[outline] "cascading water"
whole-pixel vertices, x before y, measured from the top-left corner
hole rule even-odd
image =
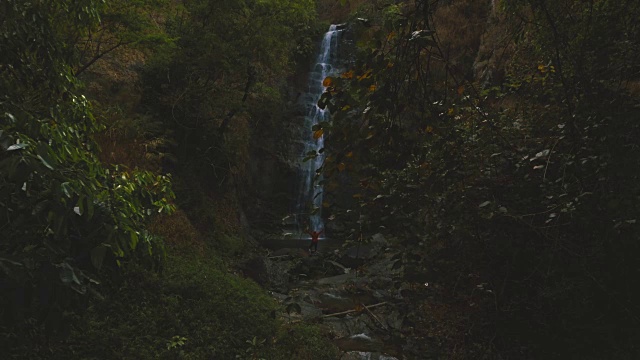
[[[309,75],[308,90],[303,99],[306,113],[303,127],[305,135],[303,157],[307,157],[307,154],[315,152],[317,156],[301,164],[301,172],[298,197],[296,205],[297,222],[299,226],[304,226],[308,221],[309,229],[317,231],[324,228],[322,217],[323,188],[321,184],[322,176],[318,171],[322,166],[325,158],[324,153],[318,153],[324,146],[324,136],[314,137],[313,126],[329,119],[329,109],[321,109],[316,105],[326,88],[323,84],[324,79],[338,73],[338,45],[343,28],[339,25],[331,25],[328,32],[324,35],[314,67]]]

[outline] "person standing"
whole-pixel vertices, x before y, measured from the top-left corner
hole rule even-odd
[[[311,242],[309,246],[309,253],[313,253],[317,252],[318,243],[320,234],[325,230],[323,229],[318,230],[320,231],[307,231],[308,233],[311,237]],[[312,250],[313,247],[313,252]]]

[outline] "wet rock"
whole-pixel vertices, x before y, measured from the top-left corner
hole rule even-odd
[[[343,295],[345,294],[327,292],[319,294],[318,299],[319,303],[315,304],[329,313],[340,312],[349,310],[354,309],[356,304],[354,302],[350,297]]]
[[[296,266],[293,270],[293,273],[300,274],[304,274],[309,277],[315,277],[339,274],[338,270],[331,266],[327,266],[323,257],[317,255],[315,256],[308,256],[300,259]]]
[[[370,244],[375,247],[380,248],[378,249],[383,249],[389,246],[389,244],[385,237],[382,234],[378,233],[372,236]]]
[[[398,307],[398,300],[403,300],[403,290],[407,291],[407,285],[399,280],[405,270],[396,260],[398,249],[393,250],[382,234],[375,234],[368,241],[342,251],[329,249],[310,256],[305,252],[306,248],[295,248],[287,244],[278,244],[265,263],[261,265],[261,260],[256,262],[256,269],[267,272],[267,287],[271,289],[278,283],[275,271],[281,271],[286,274],[290,282],[289,288],[296,288],[284,295],[274,295],[281,303],[280,317],[283,321],[314,320],[319,322],[324,332],[334,339],[337,346],[348,354],[343,358],[385,360],[397,360],[398,355],[405,351],[406,340],[396,343],[393,336],[408,326],[405,311]],[[368,307],[369,311],[360,308],[361,304],[368,306],[385,302],[382,306]],[[287,304],[296,303],[291,314],[286,312]],[[348,314],[324,316],[344,312]],[[301,252],[303,256],[295,256]]]
[[[282,248],[272,252],[270,255],[270,257],[274,257],[281,256],[290,255],[292,249],[293,250],[295,249],[287,248]]]
[[[336,30],[345,30],[347,27],[347,23],[343,23],[341,24],[337,24],[336,26]]]
[[[377,352],[382,350],[383,344],[381,340],[372,337],[365,333],[359,333],[346,338],[335,339],[334,342],[341,350],[346,351],[356,351],[373,352]]]
[[[351,352],[346,352],[341,358],[341,360],[367,360],[371,359],[370,355],[371,353],[356,351],[349,351]]]
[[[265,288],[282,292],[287,292],[289,288],[289,274],[292,264],[291,262],[275,262],[263,256],[257,256],[248,260],[241,268],[244,275],[252,279],[261,286]]]
[[[306,320],[306,319],[310,319],[317,318],[323,315],[322,310],[313,304],[311,304],[304,302],[298,302],[298,306],[299,304],[301,308],[301,317]]]
[[[339,286],[343,285],[348,282],[352,281],[357,278],[356,277],[356,273],[355,272],[351,272],[349,273],[335,276],[324,278],[317,280],[317,285]]]
[[[369,278],[369,282],[368,286],[373,289],[382,289],[384,290],[392,288],[394,286],[394,282],[392,278],[391,277],[383,276],[371,276],[367,278]]]
[[[364,264],[368,260],[375,256],[370,246],[365,244],[360,244],[347,248],[342,254],[338,261],[345,266],[352,268],[356,268]]]
[[[345,353],[341,358],[341,360],[398,360],[397,358],[374,352],[352,351]]]
[[[335,275],[350,273],[351,269],[346,267],[343,265],[337,262],[331,260],[327,260],[325,264],[330,267],[338,274]]]
[[[367,316],[357,313],[353,313],[340,317],[328,317],[323,319],[322,327],[332,338],[346,338],[355,334],[364,333],[372,330],[374,325]]]
[[[384,316],[384,320],[388,328],[398,330],[402,329],[403,326],[405,321],[405,316],[401,314],[400,313],[400,312],[394,309],[390,314]]]
[[[282,260],[286,260],[288,255],[290,258],[299,258],[308,257],[308,252],[303,249],[297,248],[281,248],[274,251],[270,254],[269,258],[275,260],[282,258]]]
[[[360,244],[347,249],[345,252],[345,257],[353,259],[370,259],[375,256],[375,252],[373,246],[366,244]]]
[[[382,234],[376,233],[378,234],[373,235],[368,243],[357,244],[348,248],[340,259],[340,262],[349,267],[356,267],[374,258],[386,249],[389,245],[389,244]]]

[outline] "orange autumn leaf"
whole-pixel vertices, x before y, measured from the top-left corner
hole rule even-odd
[[[316,140],[320,138],[322,135],[323,137],[324,130],[322,129],[320,129],[316,131],[313,134],[313,138]]]
[[[324,87],[328,87],[332,86],[333,82],[333,79],[330,77],[326,77],[323,81],[323,85]]]
[[[353,70],[351,70],[349,71],[341,74],[341,76],[342,78],[349,79],[353,78],[354,73]]]
[[[373,71],[374,70],[370,69],[368,70],[360,76],[357,77],[357,78],[360,82],[361,80],[369,78],[372,75]]]

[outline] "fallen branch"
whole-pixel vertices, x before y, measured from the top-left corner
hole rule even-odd
[[[352,313],[362,311],[358,309],[353,309],[351,310],[341,312],[324,315],[323,314],[322,318],[344,315]],[[382,302],[380,303],[367,306],[362,305],[367,311],[371,311],[369,309],[387,304],[387,302]]]
[[[363,304],[361,304],[367,312],[372,318],[372,319],[380,325],[382,329],[387,330],[388,330],[387,326],[376,316],[371,311],[368,307]]]

